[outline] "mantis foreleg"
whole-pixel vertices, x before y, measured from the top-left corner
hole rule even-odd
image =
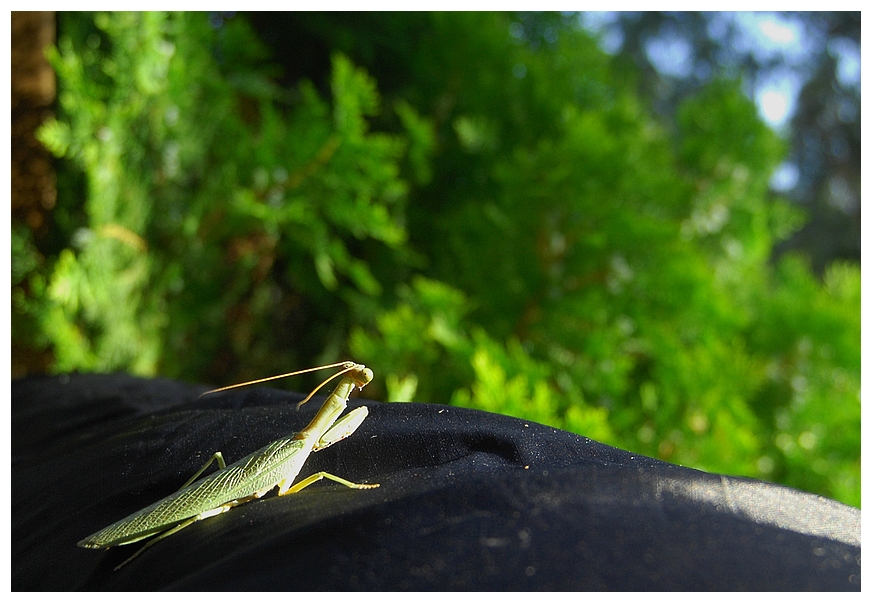
[[[319,451],[353,434],[367,416],[368,412],[367,407],[358,407],[336,421],[332,426],[319,440],[314,447],[312,451]]]

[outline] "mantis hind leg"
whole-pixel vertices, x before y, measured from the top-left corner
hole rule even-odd
[[[219,451],[214,453],[206,463],[186,482],[179,489],[183,489],[192,483],[211,465],[213,461],[217,461],[220,469],[224,469],[226,466],[222,453]]]
[[[326,478],[351,488],[360,489],[370,489],[379,487],[379,484],[360,484],[352,482],[326,472],[318,472],[304,479],[285,490],[280,489],[278,495],[281,496],[288,494],[293,494],[298,492],[321,479]]]
[[[155,536],[135,553],[120,564],[115,567],[113,571],[117,571],[144,552],[145,550],[166,537],[175,533],[197,521],[203,518],[202,514],[190,518],[182,522],[166,531]],[[180,491],[195,481],[213,462],[217,462],[220,469],[224,469],[226,465],[221,452],[217,450],[210,458],[195,474],[180,487]]]
[[[113,569],[117,571],[122,567],[137,557],[150,547],[165,538],[200,520],[208,518],[225,512],[229,510],[233,507],[248,501],[257,496],[251,496],[236,500],[230,501],[218,507],[201,513],[183,521],[171,528],[155,536],[130,557]]]
[[[154,544],[167,537],[190,525],[199,519],[199,516],[195,516],[158,535],[153,538],[143,546],[135,553],[120,564],[115,567],[113,571],[117,571],[131,561],[137,557]]]

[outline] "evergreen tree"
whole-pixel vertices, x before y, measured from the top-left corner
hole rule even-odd
[[[566,16],[490,13],[368,14],[366,29],[348,15],[291,15],[309,53],[284,52],[285,79],[243,15],[82,13],[62,15],[58,49],[52,54],[61,92],[58,119],[42,129],[41,140],[61,159],[56,227],[59,249],[40,248],[21,224],[13,227],[13,318],[39,327],[23,342],[52,351],[55,370],[128,371],[228,383],[350,356],[375,368],[377,379],[366,392],[375,398],[463,404],[554,425],[630,450],[709,470],[773,479],[859,505],[859,268],[849,263],[833,264],[818,282],[803,257],[791,254],[771,264],[773,247],[801,225],[801,214],[768,191],[769,176],[786,154],[786,144],[760,122],[738,79],[715,79],[684,100],[668,121],[656,116],[637,91],[636,76]]]

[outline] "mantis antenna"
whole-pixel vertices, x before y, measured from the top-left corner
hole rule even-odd
[[[335,378],[351,370],[358,365],[349,361],[344,361],[327,365],[319,366],[264,378],[222,387],[207,391],[200,395],[198,399],[208,395],[225,391],[257,384],[288,377],[313,372],[320,370],[342,366],[343,370],[337,372],[325,380],[310,392],[306,398],[297,404],[298,408],[310,400],[322,387]]]

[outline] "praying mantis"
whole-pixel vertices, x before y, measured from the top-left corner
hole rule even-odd
[[[273,442],[230,465],[226,465],[221,452],[215,452],[205,465],[176,492],[116,522],[80,541],[77,546],[98,549],[126,545],[151,537],[155,537],[114,570],[119,569],[135,558],[150,546],[200,520],[223,513],[234,507],[258,498],[277,487],[279,496],[296,493],[325,477],[350,488],[363,489],[377,488],[380,484],[358,484],[325,472],[319,472],[293,484],[310,454],[323,449],[353,434],[369,413],[366,406],[358,407],[343,416],[349,396],[355,388],[361,389],[373,379],[373,372],[365,366],[351,362],[341,362],[211,390],[203,395],[326,368],[343,367],[339,371],[316,387],[297,407],[308,401],[318,390],[335,377],[345,375],[323,404],[310,423],[301,431]],[[219,464],[219,470],[201,479],[196,480],[215,461]]]

